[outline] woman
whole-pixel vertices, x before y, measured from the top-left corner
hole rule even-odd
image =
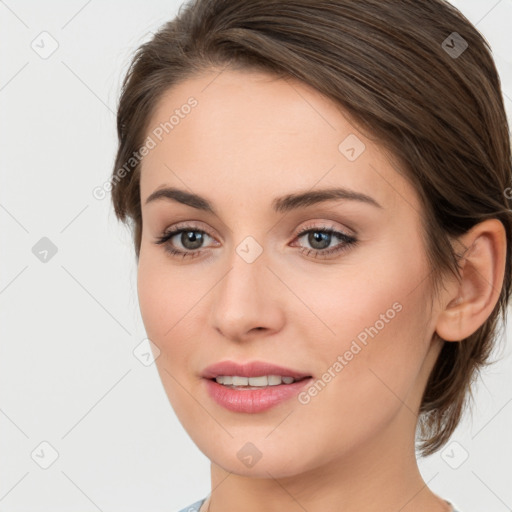
[[[474,376],[486,362],[497,337],[497,321],[505,315],[511,287],[511,205],[507,189],[512,181],[510,140],[497,72],[484,38],[454,7],[444,1],[338,0],[198,0],[188,4],[149,41],[140,47],[125,78],[118,111],[119,144],[112,180],[112,199],[118,219],[132,222],[138,270],[138,294],[143,322],[155,351],[158,370],[173,409],[195,443],[211,461],[211,493],[183,511],[217,512],[242,511],[454,512],[454,505],[430,490],[419,473],[414,449],[427,456],[445,445],[462,417]]]

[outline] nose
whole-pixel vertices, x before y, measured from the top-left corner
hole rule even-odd
[[[263,331],[267,335],[281,330],[284,323],[285,315],[281,300],[285,293],[284,287],[272,270],[267,266],[268,262],[264,252],[253,262],[247,262],[234,250],[233,255],[228,262],[229,267],[211,295],[210,321],[212,326],[225,337],[233,341],[244,341]]]

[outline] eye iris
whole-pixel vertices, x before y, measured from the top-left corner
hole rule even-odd
[[[186,232],[182,232],[181,238],[181,242],[186,249],[193,250],[200,248],[201,244],[203,240],[203,234],[197,231],[188,231]],[[189,245],[190,241],[192,244],[192,246]]]
[[[311,245],[314,248],[319,250],[324,249],[329,246],[330,242],[330,237],[332,236],[328,233],[324,233],[316,231],[317,232],[311,232],[308,237],[308,241]],[[316,245],[319,241],[321,246],[316,246]],[[327,240],[327,244],[325,244],[326,239]],[[322,247],[322,243],[323,241],[323,245]]]

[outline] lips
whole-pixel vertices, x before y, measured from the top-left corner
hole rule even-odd
[[[310,382],[312,378],[305,378],[291,384],[285,384],[263,387],[259,389],[253,388],[241,388],[225,386],[217,383],[214,379],[203,379],[204,387],[208,397],[218,405],[231,412],[237,413],[254,414],[262,413],[287,402],[288,403],[302,391]],[[294,404],[297,406],[298,402]]]
[[[285,377],[292,377],[297,380],[312,376],[306,373],[267,362],[256,361],[240,364],[233,361],[222,361],[206,367],[202,372],[200,376],[206,379],[214,379],[218,376],[231,376],[254,377],[269,375],[277,375]]]

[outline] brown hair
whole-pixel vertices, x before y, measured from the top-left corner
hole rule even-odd
[[[450,243],[480,221],[490,218],[500,219],[506,229],[507,245],[505,277],[497,305],[485,323],[475,333],[460,342],[445,342],[424,391],[418,424],[421,455],[429,455],[445,444],[455,429],[467,405],[472,385],[481,367],[487,363],[497,337],[497,322],[501,314],[505,320],[511,287],[511,203],[505,191],[512,181],[512,162],[509,130],[501,93],[501,84],[487,41],[460,12],[445,0],[199,0],[183,5],[175,19],[165,23],[152,39],[139,47],[124,80],[118,108],[117,126],[119,141],[112,179],[112,199],[116,215],[122,221],[132,220],[135,251],[138,261],[142,228],[140,196],[140,163],[133,157],[143,144],[151,115],[163,93],[177,83],[204,71],[227,66],[261,70],[302,80],[334,101],[360,130],[378,142],[417,191],[422,203],[425,246],[431,270],[429,281],[437,293],[446,271],[458,276],[460,256]],[[132,167],[126,172],[127,161]]]

